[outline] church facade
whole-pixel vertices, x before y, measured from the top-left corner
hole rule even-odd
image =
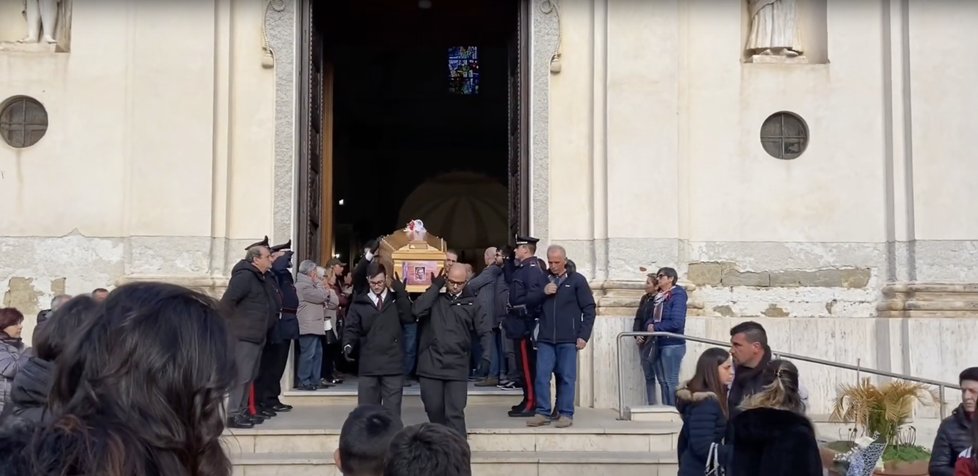
[[[562,244],[595,288],[601,310],[593,345],[582,357],[579,401],[594,406],[617,406],[616,333],[627,329],[646,269],[675,266],[691,294],[689,334],[723,340],[732,321],[751,317],[769,325],[773,348],[950,381],[968,361],[966,339],[978,329],[978,222],[970,208],[978,199],[978,166],[967,129],[978,105],[978,64],[961,60],[960,52],[977,48],[978,6],[949,0],[923,2],[823,0],[725,1],[525,0],[527,43],[526,79],[527,231],[547,244]],[[5,303],[35,313],[56,293],[79,293],[136,280],[160,279],[219,292],[246,245],[267,234],[277,243],[297,236],[300,196],[306,190],[298,177],[303,81],[307,80],[300,53],[309,4],[285,0],[217,0],[205,2],[60,2],[57,43],[17,43],[26,33],[20,0],[0,0],[0,95],[4,111],[5,143],[0,144],[0,276]],[[812,392],[827,403],[835,384],[854,376],[812,367],[822,377]],[[786,39],[764,34],[786,26],[797,34]],[[627,382],[629,400],[642,392],[639,382]],[[635,361],[628,345],[621,349],[626,361]],[[812,335],[832,336],[833,342],[813,341]]]

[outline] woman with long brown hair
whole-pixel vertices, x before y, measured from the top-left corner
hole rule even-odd
[[[48,405],[52,420],[35,426],[20,418],[0,430],[0,475],[62,476],[66,474],[112,476],[231,476],[232,465],[219,440],[224,429],[224,400],[235,376],[231,338],[216,301],[204,295],[176,285],[160,283],[135,283],[118,287],[99,307],[95,315],[85,321],[57,359]]]
[[[679,476],[702,476],[704,472],[712,445],[721,441],[724,435],[728,416],[727,401],[727,389],[733,378],[733,367],[729,352],[721,348],[710,348],[703,352],[698,359],[694,376],[677,393],[677,408],[683,420],[683,426],[679,435],[677,446],[679,461]]]
[[[804,414],[805,405],[799,390],[799,373],[794,364],[785,360],[772,360],[767,364],[762,375],[763,386],[760,392],[752,396],[741,405],[742,412],[738,414],[730,421],[725,438],[727,444],[721,459],[726,459],[727,476],[823,476],[823,468],[813,425]]]

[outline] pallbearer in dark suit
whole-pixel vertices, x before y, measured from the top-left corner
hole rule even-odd
[[[479,375],[488,370],[492,331],[491,318],[478,304],[474,295],[466,292],[467,272],[463,265],[456,263],[449,269],[448,274],[433,278],[431,286],[414,303],[413,310],[419,321],[420,341],[417,372],[420,382],[422,400],[430,422],[443,424],[455,430],[464,437],[466,433],[464,410],[467,398],[467,381],[469,370],[470,353],[473,347],[473,334],[477,335],[481,343]]]
[[[388,289],[388,275],[383,265],[375,261],[366,266],[367,290],[355,296],[348,312],[343,339],[343,352],[346,359],[352,361],[354,348],[359,350],[358,404],[368,403],[381,404],[399,417],[401,412],[402,388],[404,373],[404,357],[402,341],[402,323],[409,323],[414,321],[410,300],[403,282],[395,276]]]

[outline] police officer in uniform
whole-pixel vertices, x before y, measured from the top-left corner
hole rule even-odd
[[[537,238],[517,236],[513,259],[507,262],[510,293],[510,310],[503,324],[507,338],[513,339],[517,357],[517,364],[520,368],[520,378],[524,399],[509,412],[509,416],[530,418],[534,415],[536,398],[534,387],[536,362],[532,338],[536,322],[540,315],[541,306],[545,298],[544,288],[549,283],[546,271],[541,267],[539,259],[535,257]]]

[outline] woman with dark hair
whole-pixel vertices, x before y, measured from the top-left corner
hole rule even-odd
[[[646,388],[646,400],[648,405],[656,405],[658,401],[656,390],[656,372],[654,361],[656,353],[655,339],[641,336],[636,338],[636,342],[639,347],[639,356]],[[648,273],[645,285],[645,293],[640,299],[633,323],[633,332],[641,332],[646,331],[645,323],[652,314],[654,299],[658,291],[657,280],[654,273]]]
[[[95,312],[98,305],[94,299],[87,295],[81,295],[70,300],[56,311],[42,324],[36,328],[33,337],[35,355],[28,359],[14,380],[11,392],[10,415],[18,416],[37,423],[49,420],[50,414],[46,409],[53,378],[55,363],[65,348],[84,324]]]
[[[793,363],[783,360],[772,360],[766,366],[763,375],[764,386],[760,392],[752,396],[740,406],[743,411],[735,416],[728,425],[725,440],[728,446],[723,451],[728,476],[823,476],[823,468],[813,425],[804,414],[804,403],[799,391],[799,372]]]
[[[727,389],[733,378],[733,365],[728,350],[720,348],[710,348],[703,352],[698,359],[694,376],[677,393],[677,408],[683,420],[683,425],[678,438],[677,446],[679,461],[679,476],[700,476],[704,475],[712,444],[721,442],[724,435],[728,416],[727,401]]]
[[[0,474],[41,475],[85,474],[107,476],[152,475],[230,476],[232,467],[219,441],[224,428],[223,402],[234,376],[231,339],[214,299],[182,287],[160,283],[134,283],[115,289],[99,309],[100,313],[85,322],[58,358],[49,404],[53,420],[31,431],[27,425],[15,425],[0,437]]]
[[[665,267],[658,270],[656,276],[658,291],[651,301],[652,313],[646,317],[646,330],[650,332],[655,331],[684,334],[688,299],[685,289],[678,285],[678,274],[674,268]],[[675,406],[679,380],[680,367],[686,351],[686,339],[670,337],[654,337],[655,353],[653,364],[661,390],[662,404]]]
[[[5,403],[9,398],[12,382],[26,361],[27,357],[24,353],[24,345],[21,338],[24,316],[20,311],[14,308],[0,308],[0,412],[4,409]]]

